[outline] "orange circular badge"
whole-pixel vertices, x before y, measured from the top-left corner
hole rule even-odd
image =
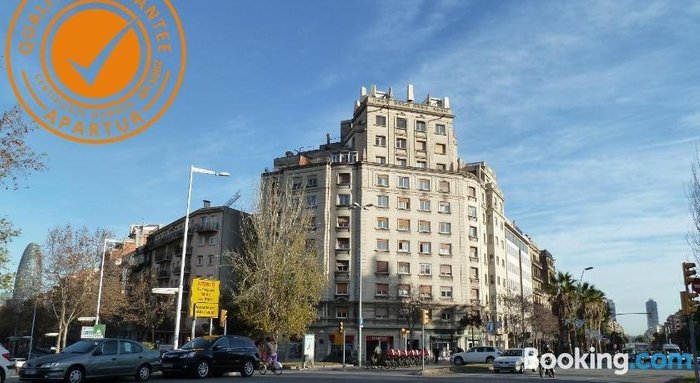
[[[174,99],[183,80],[186,61],[186,46],[183,29],[178,16],[169,0],[80,0],[69,3],[43,0],[23,0],[13,17],[7,39],[5,53],[10,81],[16,95],[23,107],[42,127],[64,138],[81,143],[99,144],[119,141],[133,136],[145,130],[163,115]]]

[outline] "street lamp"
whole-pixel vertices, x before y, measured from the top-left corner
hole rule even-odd
[[[114,239],[109,239],[105,238],[103,246],[103,250],[102,254],[100,272],[100,276],[98,292],[97,304],[95,320],[95,326],[99,325],[99,316],[100,312],[101,300],[103,281],[103,277],[106,250],[108,242],[115,243],[119,243],[119,241]]]
[[[180,325],[182,305],[183,286],[185,269],[186,252],[189,221],[189,217],[192,185],[193,173],[199,173],[217,176],[230,176],[230,174],[226,172],[219,172],[198,168],[190,165],[189,181],[188,186],[187,206],[185,220],[181,258],[181,266],[179,279],[177,303],[175,324],[174,345],[174,349],[178,349],[179,339]]]
[[[575,314],[574,331],[574,350],[577,346],[577,336],[578,322],[578,311],[581,292],[582,282],[585,271],[593,269],[594,267],[590,266],[583,269],[577,286],[576,303],[574,306],[575,310]],[[585,322],[585,317],[584,320]]]
[[[357,248],[359,253],[358,256],[358,311],[358,335],[359,341],[358,354],[358,366],[362,368],[362,355],[363,345],[362,330],[363,326],[362,289],[362,263],[361,238],[360,236],[359,243]],[[361,210],[368,210],[375,205],[371,204],[362,205],[354,201],[350,207],[350,208],[358,211],[358,216]],[[361,237],[362,224],[359,225],[360,231],[360,235]],[[361,218],[361,214],[360,216],[357,218]]]

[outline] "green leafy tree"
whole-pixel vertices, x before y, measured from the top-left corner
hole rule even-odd
[[[229,254],[234,278],[234,301],[242,320],[259,335],[277,339],[302,335],[317,316],[317,306],[327,283],[318,248],[309,236],[311,214],[303,198],[303,190],[293,189],[289,183],[280,183],[272,179],[264,179],[261,184],[257,203],[253,214],[244,218],[242,238],[243,246],[241,251]]]
[[[8,248],[7,248],[13,237],[20,235],[20,230],[14,228],[11,222],[4,218],[0,218],[0,292],[5,291],[10,289],[12,285],[14,274],[9,269],[10,258]]]

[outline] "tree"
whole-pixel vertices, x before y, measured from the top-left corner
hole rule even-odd
[[[260,335],[272,337],[278,339],[283,336],[290,337],[304,334],[317,316],[317,306],[327,283],[318,248],[309,235],[311,214],[303,198],[303,190],[293,189],[289,183],[282,184],[269,177],[261,182],[257,203],[253,214],[243,218],[242,250],[229,254],[228,258],[233,266],[234,302],[244,321]]]
[[[95,314],[100,265],[104,240],[110,235],[107,231],[100,229],[92,233],[85,227],[75,229],[68,223],[64,226],[57,226],[50,230],[45,245],[44,255],[45,279],[48,290],[48,297],[53,314],[58,322],[58,334],[56,348],[60,350],[65,347],[70,326],[78,317]]]
[[[30,132],[35,129],[34,125],[27,122],[23,117],[22,112],[19,106],[16,106],[0,115],[0,187],[16,189],[19,187],[19,179],[28,175],[30,172],[44,170],[46,167],[45,162],[45,154],[38,154],[29,147],[26,142],[26,135]]]
[[[472,346],[475,344],[474,331],[475,328],[480,328],[484,325],[483,320],[482,308],[478,306],[471,306],[467,308],[467,313],[460,319],[459,323],[460,327],[465,328],[469,328],[471,331],[471,337],[470,339]]]
[[[568,352],[571,353],[571,344],[570,329],[572,325],[570,321],[574,303],[575,287],[571,273],[566,273],[558,272],[550,286],[550,299],[554,315],[557,317],[559,326],[559,351],[564,351],[564,344],[567,344],[569,348]]]
[[[700,264],[700,159],[697,154],[691,166],[691,181],[687,188],[687,194],[689,202],[689,208],[691,216],[692,225],[689,229],[688,235],[687,237],[696,262]]]
[[[175,310],[175,299],[171,296],[152,293],[152,288],[157,287],[155,271],[130,274],[127,278],[129,287],[125,292],[126,302],[121,313],[123,321],[139,329],[139,337],[143,339],[143,333],[147,331],[151,342],[155,342],[155,331],[165,323],[172,320],[172,315]]]
[[[539,343],[540,341],[549,342],[557,336],[559,328],[558,320],[550,308],[538,303],[534,303],[533,306],[531,321],[531,325],[534,339],[535,339],[535,344]]]
[[[406,321],[408,332],[408,339],[412,339],[412,334],[421,324],[421,310],[433,310],[436,306],[430,294],[420,292],[420,286],[408,284],[399,284],[396,295],[396,299],[395,303],[398,308],[399,315]]]
[[[12,238],[19,235],[20,231],[14,228],[11,222],[4,218],[0,218],[0,292],[10,289],[12,285],[14,274],[9,271],[8,265],[10,261],[9,252],[7,247]]]
[[[524,346],[526,335],[528,328],[527,323],[531,317],[532,305],[532,297],[510,291],[499,295],[498,298],[499,302],[503,308],[504,318],[507,327],[521,346]]]

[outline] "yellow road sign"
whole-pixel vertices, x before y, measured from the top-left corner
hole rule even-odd
[[[196,303],[196,314],[197,318],[219,318],[219,307],[218,303],[213,304],[211,303]],[[190,316],[192,316],[194,303],[190,304]]]

